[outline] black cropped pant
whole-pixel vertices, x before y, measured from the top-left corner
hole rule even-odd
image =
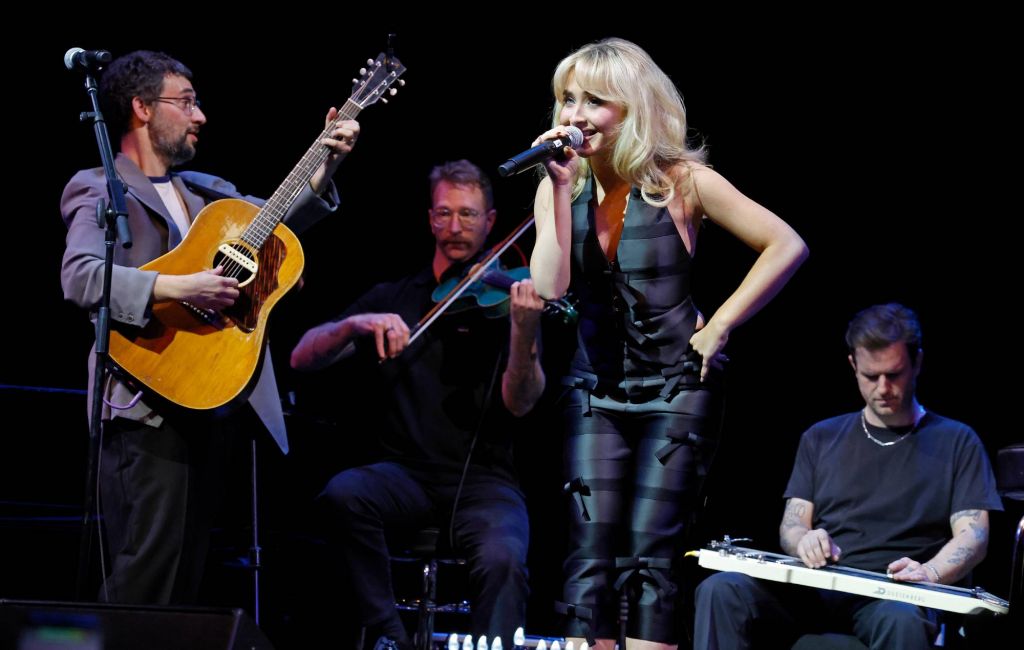
[[[645,401],[596,395],[577,387],[566,397],[564,411],[567,435],[565,444],[566,474],[574,490],[570,534],[570,551],[563,567],[566,579],[563,594],[570,618],[568,635],[615,639],[621,594],[626,593],[630,604],[627,636],[662,643],[678,643],[678,618],[675,605],[678,584],[673,564],[681,557],[684,531],[691,518],[702,479],[714,446],[713,393],[705,389],[680,390],[667,399],[655,394]]]

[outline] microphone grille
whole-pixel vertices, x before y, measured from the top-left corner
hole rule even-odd
[[[64,56],[64,63],[67,69],[73,69],[75,64],[75,58],[79,53],[84,52],[84,49],[77,47],[73,47],[66,52]]]
[[[577,127],[571,125],[566,127],[566,133],[570,143],[570,147],[577,150],[583,143],[584,136],[581,130]]]

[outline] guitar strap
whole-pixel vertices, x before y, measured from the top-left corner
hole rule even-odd
[[[194,180],[190,180],[183,176],[178,175],[187,188],[194,193],[209,199],[212,201],[224,199],[235,199],[239,198],[238,196],[226,194],[213,189],[207,186],[196,183]]]

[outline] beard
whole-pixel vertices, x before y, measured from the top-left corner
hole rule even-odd
[[[194,131],[187,130],[179,136],[171,132],[171,129],[155,121],[150,123],[150,138],[155,152],[172,168],[188,162],[195,156],[196,150],[188,141],[188,135]]]

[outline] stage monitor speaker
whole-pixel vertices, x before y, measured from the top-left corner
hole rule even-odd
[[[86,603],[0,600],[0,648],[19,650],[273,650],[272,645],[248,615],[240,609],[114,605]]]

